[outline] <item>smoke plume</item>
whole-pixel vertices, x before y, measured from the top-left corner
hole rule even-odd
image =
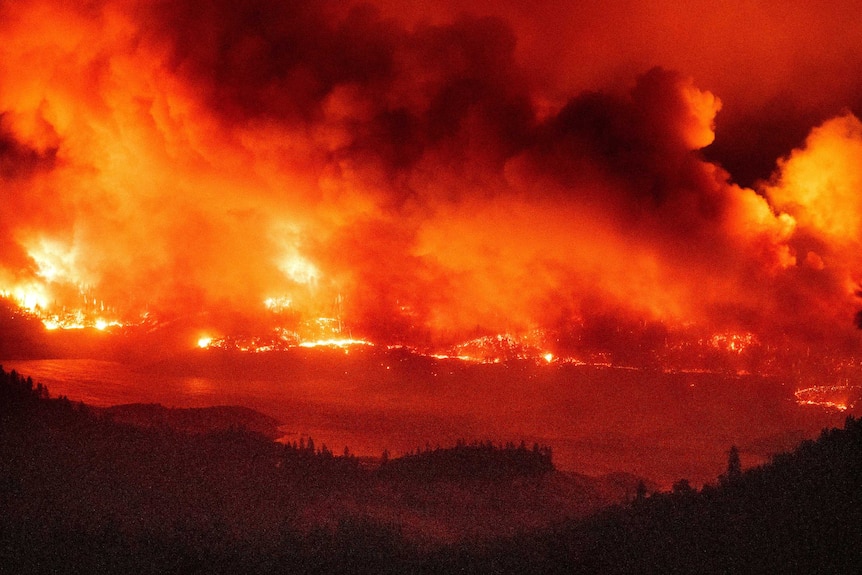
[[[268,297],[286,302],[298,317],[336,316],[354,331],[384,341],[456,341],[476,334],[553,328],[605,314],[640,322],[697,323],[719,330],[746,330],[763,338],[850,339],[859,283],[862,167],[862,40],[853,24],[859,2],[725,3],[696,2],[685,10],[671,2],[566,3],[479,2],[464,13],[455,2],[195,1],[94,0],[81,3],[0,1],[0,219],[0,290],[44,307],[88,294],[128,313],[147,308],[172,317],[222,309],[255,317]]]

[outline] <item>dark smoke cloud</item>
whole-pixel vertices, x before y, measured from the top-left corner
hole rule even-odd
[[[4,183],[1,282],[84,285],[112,301],[175,315],[230,308],[256,317],[266,297],[285,297],[300,316],[341,315],[351,329],[381,340],[434,342],[499,331],[566,325],[586,317],[674,323],[697,321],[718,328],[785,334],[842,332],[852,327],[854,281],[858,279],[856,220],[829,218],[836,208],[862,213],[843,190],[855,180],[855,116],[829,121],[862,102],[862,85],[846,73],[860,70],[859,36],[843,24],[856,3],[839,4],[825,13],[812,3],[696,5],[687,10],[664,2],[578,3],[479,2],[468,7],[441,2],[107,1],[74,5],[47,1],[0,4],[0,29],[8,40],[0,50],[0,173]],[[809,197],[811,163],[843,185],[821,186],[818,198]],[[850,152],[841,166],[822,164],[835,146]]]

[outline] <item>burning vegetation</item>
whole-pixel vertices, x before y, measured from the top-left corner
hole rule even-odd
[[[312,354],[333,373],[352,378],[337,360],[358,358],[369,381],[388,369],[397,390],[447,372],[452,389],[504,371],[519,391],[536,374],[566,377],[576,369],[615,376],[601,382],[622,391],[627,376],[666,375],[688,389],[707,379],[736,390],[747,380],[787,383],[786,403],[798,411],[851,412],[860,405],[862,311],[862,47],[858,2],[717,3],[704,1],[542,2],[542,9],[527,9],[521,0],[463,3],[446,0],[88,0],[0,1],[0,358],[101,357],[163,367],[172,359],[216,365],[224,356],[244,366]],[[461,450],[406,457],[398,464],[408,477],[444,460],[483,461],[485,446],[461,446]],[[550,465],[543,452],[491,448],[491,457],[538,469]],[[338,461],[355,473],[357,462],[306,448],[280,452],[279,460]],[[561,429],[599,410],[563,404],[554,392]],[[489,402],[500,390],[473,385],[471,409]],[[533,421],[539,428],[553,419],[543,405]],[[427,371],[423,380],[406,368],[413,361]],[[77,533],[56,517],[58,534]]]
[[[359,340],[490,360],[524,355],[581,360],[579,345],[598,358],[605,339],[637,333],[635,345],[653,345],[627,325],[667,326],[669,339],[689,325],[729,354],[744,349],[792,346],[852,356],[857,346],[853,325],[861,266],[859,253],[862,89],[837,78],[856,78],[840,51],[824,51],[821,36],[853,53],[860,40],[839,9],[813,16],[801,4],[775,18],[772,7],[746,16],[778,34],[769,50],[746,30],[728,30],[732,18],[702,19],[714,10],[670,11],[652,5],[610,14],[597,3],[549,7],[548,15],[527,13],[510,1],[474,7],[474,14],[459,14],[444,0],[429,3],[275,2],[152,2],[100,0],[82,6],[45,0],[0,5],[0,177],[3,189],[0,240],[0,293],[39,316],[47,327],[118,330],[127,324],[162,323],[204,314],[242,317],[243,326],[201,325],[212,347],[270,350],[314,341]],[[681,60],[631,15],[645,11],[692,33],[676,40],[699,57]],[[720,30],[739,40],[742,57],[735,67],[695,37]],[[844,70],[835,74],[775,65],[776,55],[802,52],[817,70]],[[573,52],[562,54],[535,32],[552,24]],[[745,69],[765,82],[742,87],[732,69]],[[793,32],[793,21],[817,28],[812,38]],[[601,30],[630,30],[624,46]]]
[[[428,3],[300,1],[154,2],[99,0],[80,6],[42,0],[24,3],[0,2],[0,129],[0,292],[17,316],[35,320],[72,347],[68,331],[102,332],[129,348],[152,342],[175,351],[271,353],[302,347],[404,349],[445,361],[592,365],[620,368],[781,376],[798,388],[798,402],[847,409],[853,401],[831,389],[858,386],[862,206],[857,192],[862,181],[862,89],[851,81],[860,62],[834,56],[862,49],[843,8],[815,15],[802,5],[746,15],[776,33],[771,47],[726,23],[740,18],[704,19],[701,13],[642,6],[613,14],[591,1],[530,15],[507,0],[460,15],[444,0]],[[675,39],[698,57],[689,61],[657,46],[655,33],[631,15],[646,11],[693,34]],[[739,40],[741,60],[728,68],[727,55],[691,39],[719,30]],[[776,54],[806,53],[814,69],[775,68]],[[574,52],[564,55],[541,39],[552,23]],[[34,336],[18,340],[17,357],[46,341]],[[732,69],[744,69],[764,83],[742,86]],[[629,30],[625,46],[601,30]],[[819,37],[846,49],[826,52]],[[811,36],[796,34],[793,22],[803,22]]]
[[[238,332],[184,330],[196,334],[170,352],[184,354],[196,349],[198,354],[233,355],[290,354],[301,349],[340,350],[347,354],[366,350],[383,358],[407,355],[424,357],[434,363],[496,364],[502,367],[533,364],[540,369],[554,369],[569,366],[632,370],[670,374],[713,374],[734,378],[752,375],[777,378],[796,387],[795,398],[799,405],[846,411],[859,403],[862,368],[858,360],[837,350],[815,353],[788,339],[783,345],[760,341],[754,333],[710,332],[699,326],[672,326],[654,322],[650,324],[610,324],[582,318],[568,322],[564,330],[536,329],[526,333],[487,335],[443,346],[417,345],[406,341],[385,344],[354,335],[343,318],[320,318],[302,323],[280,323],[286,316],[271,312],[264,332],[259,324]],[[162,320],[154,314],[144,314],[136,320],[108,320],[100,307],[63,309],[65,321],[59,322],[57,311],[36,306],[32,311],[20,306],[20,301],[1,299],[3,320],[0,327],[9,333],[18,332],[19,349],[0,344],[0,354],[9,357],[39,357],[53,349],[62,356],[93,353],[92,344],[76,346],[74,338],[65,342],[65,347],[52,346],[52,337],[81,335],[80,343],[86,344],[88,334],[101,335],[101,355],[123,354],[130,349],[145,358],[164,334],[176,329],[175,323]]]

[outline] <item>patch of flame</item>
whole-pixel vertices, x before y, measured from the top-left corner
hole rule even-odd
[[[832,385],[814,386],[796,390],[794,393],[798,405],[814,406],[841,411],[845,411],[855,406],[855,401],[851,399],[854,391],[858,394],[861,387],[848,385],[843,385]]]
[[[312,341],[304,341],[298,344],[301,347],[309,348],[320,347],[329,347],[346,348],[356,346],[375,346],[372,342],[366,340],[349,338],[331,338]]]
[[[66,330],[73,329],[94,328],[100,331],[104,331],[112,327],[121,327],[126,325],[117,319],[106,317],[105,313],[110,311],[103,303],[97,306],[97,300],[91,300],[87,298],[86,308],[68,308],[57,303],[52,303],[48,295],[48,290],[46,286],[33,282],[0,290],[0,296],[11,300],[23,310],[42,321],[45,329],[51,331],[61,329]],[[84,296],[84,291],[80,289],[80,295]]]
[[[743,353],[746,349],[758,343],[757,337],[751,333],[725,333],[714,335],[708,340],[711,347],[739,354]]]

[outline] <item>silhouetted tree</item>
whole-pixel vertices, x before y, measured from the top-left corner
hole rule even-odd
[[[686,479],[681,479],[673,484],[672,488],[672,492],[676,495],[689,495],[696,492],[695,491],[690,484],[690,482]]]
[[[732,482],[736,481],[740,478],[742,471],[739,451],[736,446],[732,446],[728,453],[727,481]]]
[[[647,496],[647,488],[645,482],[642,480],[640,480],[637,485],[636,489],[635,498],[635,502],[641,502],[645,500]]]

